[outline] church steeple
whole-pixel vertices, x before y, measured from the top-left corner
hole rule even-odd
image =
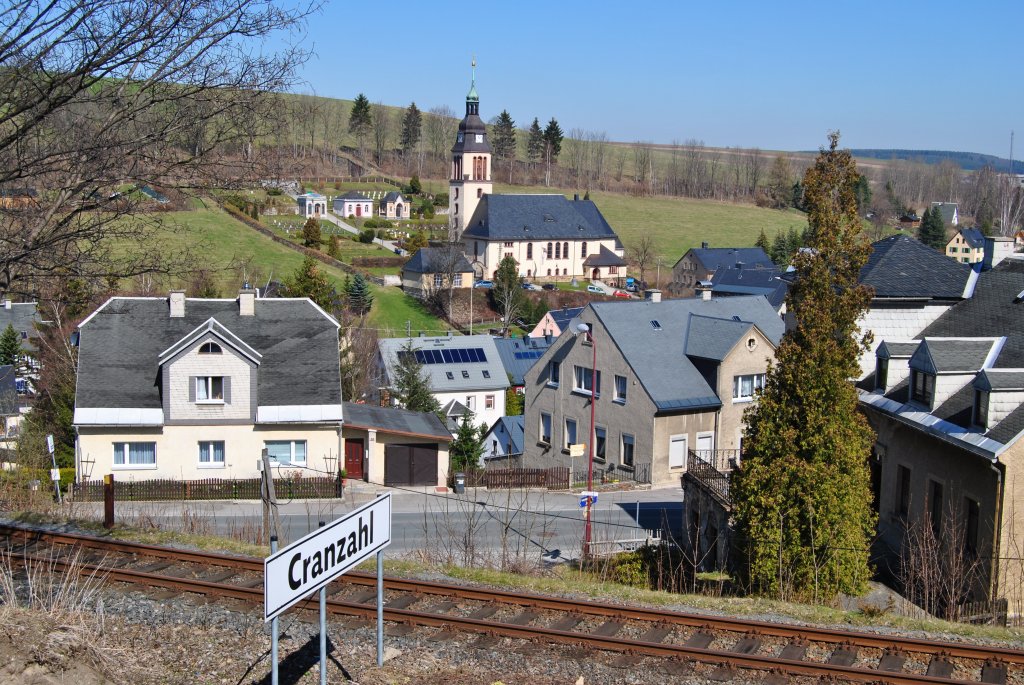
[[[491,162],[492,150],[488,140],[486,125],[479,115],[479,98],[475,85],[475,74],[476,60],[472,59],[471,86],[466,98],[466,114],[459,125],[452,151],[449,202],[449,216],[452,239],[458,239],[473,214],[480,199],[494,190],[491,180]]]

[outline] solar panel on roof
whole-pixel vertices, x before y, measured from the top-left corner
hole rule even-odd
[[[454,361],[453,356],[451,350],[446,349],[442,351],[442,355],[445,363],[453,363]]]

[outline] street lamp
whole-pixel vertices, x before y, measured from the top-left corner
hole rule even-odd
[[[576,328],[578,332],[585,334],[585,340],[589,342],[593,352],[591,376],[591,401],[590,432],[588,442],[588,465],[587,488],[588,493],[593,492],[593,476],[595,425],[595,404],[597,397],[596,370],[596,344],[591,326],[585,323],[579,323]],[[583,552],[584,558],[589,558],[591,551],[591,540],[592,528],[591,515],[592,495],[588,494],[585,512],[585,523]]]

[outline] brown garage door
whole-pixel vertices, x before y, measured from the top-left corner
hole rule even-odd
[[[437,485],[437,467],[438,451],[436,445],[398,444],[387,444],[385,448],[385,485]]]

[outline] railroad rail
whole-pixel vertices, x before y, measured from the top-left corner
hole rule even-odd
[[[621,653],[624,661],[656,656],[666,660],[666,669],[676,675],[685,674],[695,663],[710,664],[723,679],[740,668],[769,672],[765,682],[785,682],[788,676],[828,677],[858,682],[919,683],[1005,683],[1024,672],[1024,651],[1008,648],[669,611],[388,577],[385,581],[385,620],[410,627],[442,628],[437,638],[450,637],[457,631],[566,645]],[[110,580],[164,589],[167,597],[186,592],[262,605],[262,559],[157,546],[1,524],[0,535],[6,539],[12,561],[46,564],[58,569],[103,574]],[[375,617],[375,575],[351,572],[329,587],[328,611],[333,615],[369,619]],[[297,605],[299,611],[316,608],[316,599]]]

